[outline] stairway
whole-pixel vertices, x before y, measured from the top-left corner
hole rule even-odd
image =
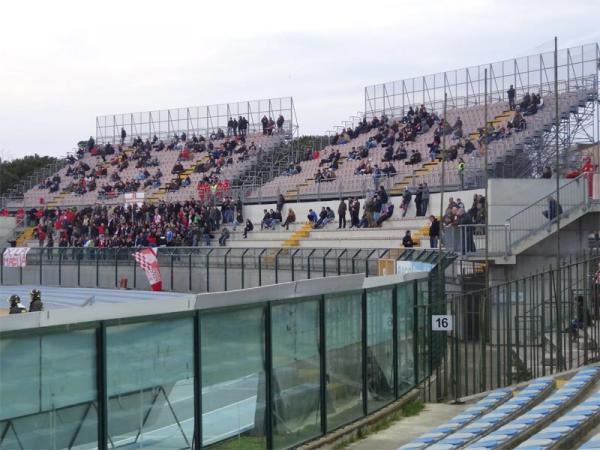
[[[33,239],[34,231],[34,227],[28,227],[17,237],[16,241],[16,245],[17,247],[21,247],[26,246],[26,244],[29,240]]]
[[[300,239],[304,238],[308,238],[312,229],[312,223],[307,223],[297,230],[287,239],[283,242],[282,247],[286,248],[295,247],[299,247]]]

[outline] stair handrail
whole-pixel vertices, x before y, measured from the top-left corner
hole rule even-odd
[[[509,232],[508,244],[512,254],[513,247],[523,240],[542,229],[550,229],[551,225],[556,222],[557,216],[565,216],[577,209],[588,207],[590,200],[588,189],[588,174],[584,173],[564,184],[559,189],[559,203],[556,208],[557,215],[551,216],[549,209],[550,200],[555,198],[556,191],[546,194],[506,219]]]

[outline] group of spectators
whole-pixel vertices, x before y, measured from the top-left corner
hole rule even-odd
[[[97,190],[99,199],[110,198],[122,193],[137,191],[142,188],[158,188],[164,185],[167,191],[176,191],[191,184],[191,180],[183,165],[184,162],[195,160],[197,154],[205,153],[206,157],[193,167],[195,172],[204,174],[199,183],[211,185],[219,183],[223,169],[237,161],[244,161],[261,152],[262,148],[253,142],[247,144],[246,139],[248,122],[243,116],[228,131],[228,138],[220,128],[208,138],[194,134],[190,137],[185,133],[175,134],[165,142],[156,136],[144,140],[139,137],[132,139],[129,148],[124,147],[127,134],[125,130],[121,129],[121,143],[115,147],[109,143],[97,146],[92,136],[87,142],[81,143],[75,155],[70,155],[67,159],[68,167],[66,173],[69,182],[62,190],[75,195],[81,195]],[[177,161],[166,176],[171,176],[167,182],[160,168],[160,162],[156,153],[163,151],[178,151]],[[58,174],[39,183],[39,189],[47,189],[51,192],[58,192],[61,188],[61,178]],[[97,157],[96,166],[92,167],[81,159],[87,154]],[[138,171],[133,177],[123,178],[123,172],[133,165]],[[276,124],[283,126],[282,116]],[[270,134],[267,128],[264,134]]]
[[[441,225],[444,229],[444,234],[445,240],[444,245],[446,249],[453,250],[462,254],[476,251],[474,239],[475,235],[485,234],[486,211],[485,206],[486,202],[485,197],[479,194],[474,194],[473,200],[471,206],[467,209],[460,198],[455,199],[450,197],[443,216]],[[439,230],[440,224],[434,224],[433,219],[430,228],[430,238],[439,239]],[[432,236],[432,227],[437,228],[437,235]]]
[[[241,201],[227,197],[219,205],[196,200],[168,203],[162,202],[157,205],[147,204],[110,207],[103,205],[97,205],[93,207],[64,209],[33,209],[29,211],[29,220],[36,224],[34,234],[41,247],[80,248],[143,247],[170,246],[187,246],[210,245],[211,241],[220,230],[228,236],[223,242],[219,241],[223,246],[229,236],[229,231],[220,228],[224,225],[233,225],[234,228],[244,224]]]

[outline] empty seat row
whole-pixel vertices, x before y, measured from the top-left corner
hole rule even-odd
[[[531,408],[545,398],[552,390],[554,386],[554,381],[549,378],[542,378],[534,381],[529,384],[517,394],[503,404],[471,423],[451,434],[428,448],[432,450],[451,450],[461,448],[501,427],[504,424],[519,416]]]
[[[546,421],[558,415],[580,398],[597,379],[600,373],[600,369],[594,367],[580,370],[563,386],[541,403],[527,412],[467,447],[468,450],[491,450],[499,448],[514,447],[514,445],[533,433]]]
[[[566,442],[587,425],[597,419],[600,414],[600,391],[598,391],[564,415],[555,420],[549,425],[518,446],[517,449],[524,450],[539,450],[551,448],[565,448]]]
[[[422,435],[416,438],[410,442],[400,447],[398,450],[415,450],[422,449],[430,445],[435,443],[497,407],[506,401],[512,396],[512,392],[508,389],[500,389],[491,393],[460,414],[454,417],[447,422],[437,427],[430,432]]]

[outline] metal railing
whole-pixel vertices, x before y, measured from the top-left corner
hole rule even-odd
[[[463,293],[447,295],[446,313],[455,315],[454,330],[450,333],[445,363],[440,366],[447,369],[440,374],[449,392],[448,397],[455,398],[497,388],[583,366],[600,360],[600,284],[598,280],[600,257],[600,248],[594,248],[589,251],[562,261],[559,269],[550,266],[532,275],[490,287]]]
[[[546,230],[550,231],[551,227],[557,222],[557,217],[568,217],[568,215],[576,210],[584,209],[589,205],[590,199],[589,186],[587,173],[582,175],[562,185],[559,190],[559,202],[557,206],[556,201],[556,192],[545,195],[530,205],[513,215],[507,219],[507,225],[509,229],[509,242],[511,250],[522,241],[541,230]]]
[[[447,248],[468,256],[482,256],[485,252],[485,240],[486,228],[489,235],[489,243],[488,254],[493,257],[514,255],[524,241],[542,231],[547,234],[555,228],[557,223],[557,218],[566,219],[579,211],[584,212],[590,207],[591,200],[588,174],[583,174],[578,177],[563,184],[559,190],[559,204],[556,204],[556,192],[546,195],[509,217],[504,225],[461,225],[456,229],[450,229],[446,231],[450,240]],[[460,241],[460,245],[455,244]]]
[[[363,273],[368,277],[377,275],[379,260],[383,258],[428,261],[437,262],[437,251],[416,249],[391,257],[388,249],[294,248],[171,247],[159,247],[157,252],[165,291],[190,292],[204,292],[227,291],[314,278]],[[0,284],[25,284],[69,287],[118,288],[124,284],[131,289],[150,289],[145,275],[131,255],[140,248],[83,248],[77,247],[55,248],[32,248],[27,255],[27,266],[18,268],[0,266]]]

